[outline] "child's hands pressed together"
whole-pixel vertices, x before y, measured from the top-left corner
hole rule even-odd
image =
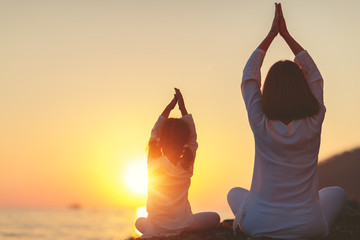
[[[180,111],[181,111],[182,115],[183,116],[188,114],[186,108],[185,109],[185,104],[183,98],[183,97],[179,89],[175,88],[175,93],[176,91],[175,95],[177,98],[178,103]]]

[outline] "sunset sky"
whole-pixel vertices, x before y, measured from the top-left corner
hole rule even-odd
[[[254,143],[240,91],[242,71],[248,58],[270,29],[274,13],[274,2],[266,0],[257,1],[167,0],[70,1],[2,0],[0,4],[0,191],[0,207],[59,207],[74,203],[80,203],[87,207],[136,207],[146,204],[146,195],[130,191],[123,177],[134,162],[146,163],[146,147],[152,126],[173,95],[173,88],[178,87],[182,91],[188,111],[193,114],[197,129],[199,146],[189,198],[194,211],[227,209],[226,194],[234,186],[250,187],[254,155]],[[311,0],[295,1],[281,1],[289,32],[312,55],[325,80],[325,103],[327,111],[323,127],[320,160],[360,145],[360,62],[357,55],[360,51],[360,1]],[[292,54],[281,37],[277,37],[267,53],[262,70],[263,77],[274,62],[281,59],[293,59]],[[179,117],[181,112],[177,108],[171,116]]]

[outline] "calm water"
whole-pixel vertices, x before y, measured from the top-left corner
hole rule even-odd
[[[136,234],[133,226],[136,215],[136,210],[102,209],[15,209],[0,209],[0,240],[19,240],[21,239],[32,240],[112,240],[125,239],[132,235]]]

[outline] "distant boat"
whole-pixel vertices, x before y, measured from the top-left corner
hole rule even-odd
[[[74,203],[67,206],[69,207],[67,208],[75,210],[83,208],[80,206],[82,205],[78,203]]]

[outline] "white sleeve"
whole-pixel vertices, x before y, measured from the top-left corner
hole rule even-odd
[[[195,124],[194,122],[191,114],[187,114],[182,117],[182,118],[187,124],[190,130],[190,138],[187,144],[189,148],[192,152],[194,156],[195,157],[198,146],[197,139],[197,135],[196,131]]]
[[[158,139],[160,137],[159,134],[160,127],[164,121],[165,119],[164,117],[160,115],[153,128],[151,132],[151,135],[150,140],[154,139]]]
[[[256,49],[250,57],[245,66],[243,72],[243,76],[241,86],[242,95],[245,102],[246,107],[248,114],[250,124],[254,131],[254,126],[259,120],[259,118],[263,117],[263,112],[261,106],[261,93],[260,89],[261,85],[261,68],[266,52],[260,49]]]
[[[304,50],[297,54],[294,60],[301,68],[303,71],[307,79],[307,81],[312,93],[318,101],[320,105],[320,112],[318,115],[323,118],[326,111],[326,109],[324,105],[323,96],[323,79],[315,63],[311,57],[306,50]]]

